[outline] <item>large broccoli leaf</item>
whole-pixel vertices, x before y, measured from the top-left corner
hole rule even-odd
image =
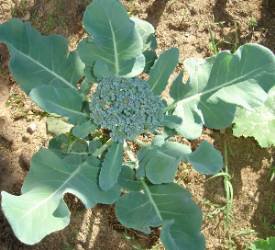
[[[81,123],[89,119],[88,114],[81,111],[83,106],[83,98],[78,92],[68,88],[62,88],[51,86],[42,85],[31,90],[30,95],[31,99],[40,107],[44,110],[49,113],[55,113],[68,118],[68,121],[73,124]]]
[[[2,191],[2,209],[12,228],[16,236],[23,242],[30,245],[37,243],[45,236],[55,231],[63,229],[69,224],[70,216],[70,212],[63,199],[64,193],[71,193],[77,196],[87,208],[93,207],[97,203],[101,203],[112,204],[119,196],[120,190],[117,186],[107,192],[102,191],[98,185],[99,161],[95,158],[90,156],[86,161],[81,162],[82,158],[75,155],[71,155],[62,159],[50,150],[42,149],[32,158],[31,169],[24,183],[21,196],[15,196]]]
[[[48,112],[66,116],[70,122],[75,123],[87,120],[87,115],[82,112],[83,100],[77,90],[77,83],[83,74],[84,65],[80,60],[76,52],[68,53],[68,47],[67,40],[60,36],[55,35],[47,36],[43,36],[28,23],[24,23],[17,19],[13,19],[0,26],[0,42],[7,44],[10,54],[9,68],[14,78],[24,91],[43,109]]]
[[[61,36],[55,35],[47,36],[43,36],[35,29],[31,27],[30,23],[24,23],[18,19],[13,19],[0,26],[0,42],[7,44],[11,56],[9,66],[14,78],[24,91],[28,94],[32,89],[42,85],[50,85],[55,87],[68,88],[75,90],[77,83],[83,74],[84,65],[80,60],[76,52],[68,53],[68,44],[66,39]]]
[[[248,109],[252,109],[262,104],[267,98],[267,92],[274,83],[275,75],[275,58],[272,52],[265,47],[255,44],[248,44],[240,47],[234,54],[226,51],[222,52],[215,56],[207,59],[189,59],[185,61],[185,68],[188,74],[189,78],[186,84],[182,84],[182,80],[177,78],[172,88],[170,94],[177,103],[173,114],[182,118],[182,124],[169,125],[182,135],[190,139],[197,138],[201,133],[203,124],[210,128],[220,129],[230,126],[235,116],[236,106],[240,106]]]
[[[83,61],[87,67],[91,67],[95,66],[94,71],[95,76],[106,76],[108,71],[115,76],[125,76],[130,77],[135,76],[141,73],[145,66],[145,58],[143,54],[143,42],[141,37],[136,30],[134,22],[130,20],[126,11],[121,3],[116,0],[94,0],[87,8],[84,15],[84,27],[91,37],[83,40],[79,45],[78,50]]]
[[[250,110],[238,109],[234,121],[235,124],[233,128],[233,134],[238,137],[242,136],[246,137],[253,136],[258,142],[261,147],[269,147],[275,145],[275,86],[268,92],[268,98],[262,106],[258,107],[251,111]]]
[[[157,227],[162,225],[161,235],[161,239],[166,249],[171,250],[179,249],[198,250],[204,249],[204,238],[200,231],[202,220],[200,209],[197,206],[192,200],[190,193],[181,187],[174,183],[159,185],[150,185],[142,181],[143,188],[143,192],[131,192],[125,195],[119,200],[116,203],[116,214],[120,222],[127,227],[142,231],[145,233],[150,233],[150,227]]]

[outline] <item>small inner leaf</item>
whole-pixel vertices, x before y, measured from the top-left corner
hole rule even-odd
[[[221,151],[216,150],[212,145],[205,141],[203,141],[196,150],[189,155],[188,156],[188,160],[192,165],[196,171],[200,172],[202,174],[209,175],[213,175],[217,173],[222,169],[223,165],[223,158],[220,152]]]
[[[110,189],[117,183],[119,175],[121,170],[123,158],[123,143],[117,143],[113,142],[106,155],[102,164],[102,166],[99,177],[99,184],[102,189],[106,191]]]

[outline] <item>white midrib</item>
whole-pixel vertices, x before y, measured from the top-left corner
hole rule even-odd
[[[46,198],[41,201],[30,209],[28,210],[22,215],[21,220],[22,220],[32,213],[34,211],[46,203],[62,190],[79,172],[81,168],[81,164],[74,172],[72,172],[68,179],[67,179],[51,194]]]
[[[118,50],[116,40],[116,35],[113,28],[112,24],[110,20],[108,20],[108,21],[112,35],[112,39],[114,52],[115,66],[115,72],[118,77],[120,70],[120,68],[118,54]]]
[[[62,106],[53,102],[51,102],[52,105],[57,107],[58,108],[68,112],[71,113],[84,117],[88,117],[87,116],[86,114],[79,111],[74,110],[66,107],[64,106]]]
[[[226,82],[222,84],[207,90],[201,92],[194,95],[190,96],[186,98],[179,102],[184,103],[185,103],[201,97],[202,96],[208,94],[212,92],[214,92],[224,87],[225,87],[229,86],[235,82],[240,82],[244,79],[255,73],[259,72],[260,71],[265,67],[270,64],[271,63],[264,65],[251,71],[246,74],[236,78],[230,81]]]
[[[55,77],[61,81],[68,87],[72,88],[72,89],[76,90],[78,89],[74,86],[68,81],[64,78],[57,74],[56,73],[45,66],[38,61],[34,59],[28,55],[22,52],[14,47],[13,48],[17,53],[31,61],[33,63],[37,65],[47,72]]]
[[[141,182],[145,192],[146,193],[148,198],[150,202],[153,206],[156,213],[160,220],[163,221],[163,219],[159,210],[156,203],[155,202],[151,194],[150,190],[144,180],[141,180]]]
[[[154,91],[156,87],[157,87],[161,79],[164,74],[165,71],[163,70],[161,71],[164,72],[159,74],[159,75],[153,84],[151,88],[152,91]],[[150,80],[149,81],[150,83]]]

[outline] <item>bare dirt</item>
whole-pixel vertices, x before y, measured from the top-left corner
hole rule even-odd
[[[202,138],[213,142],[222,152],[225,141],[229,146],[229,154],[228,165],[234,192],[233,208],[229,225],[225,226],[225,214],[222,209],[225,204],[225,196],[222,178],[210,179],[200,175],[191,170],[189,166],[182,165],[176,180],[193,194],[195,200],[202,208],[204,216],[203,232],[206,238],[207,248],[211,250],[238,249],[243,250],[255,239],[275,235],[275,181],[270,181],[270,168],[273,162],[274,150],[270,149],[261,149],[253,139],[238,139],[233,137],[230,128],[224,135],[211,131],[207,131]],[[149,21],[155,26],[159,45],[159,52],[172,47],[179,47],[181,55],[181,62],[188,57],[202,57],[209,56],[221,49],[228,49],[233,50],[245,42],[257,42],[265,45],[275,52],[275,5],[273,0],[211,0],[207,1],[195,0],[134,0],[122,1],[132,15],[136,15]],[[2,62],[0,78],[0,189],[16,194],[20,194],[20,188],[29,166],[29,160],[32,154],[47,143],[48,137],[44,118],[40,111],[19,89],[13,82],[6,69],[7,55],[4,48],[0,47]],[[14,236],[4,216],[0,213],[0,250],[13,249],[49,249],[53,250],[70,249],[82,250],[95,249],[138,249],[134,246],[140,246],[144,249],[151,248],[155,243],[154,249],[162,249],[161,245],[156,241],[156,234],[147,237],[125,229],[118,224],[114,217],[112,208],[105,206],[98,206],[93,209],[85,210],[79,202],[73,197],[65,197],[69,202],[72,213],[71,225],[64,230],[53,234],[49,236],[36,246],[31,247],[21,244]],[[14,16],[30,22],[45,34],[58,33],[68,37],[72,48],[83,35],[81,25],[81,18],[86,5],[90,1],[42,0],[0,0],[0,23]],[[27,129],[31,124],[35,124],[36,128],[33,134],[28,133]]]

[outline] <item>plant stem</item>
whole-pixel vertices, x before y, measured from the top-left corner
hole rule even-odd
[[[164,109],[165,113],[175,108],[177,103],[175,101],[169,105]]]
[[[226,205],[226,221],[227,227],[230,223],[230,219],[232,210],[233,202],[233,188],[231,182],[231,177],[229,173],[228,162],[228,153],[227,144],[225,140],[224,143],[224,149],[225,173],[226,173],[224,176],[224,185],[226,197],[227,204]]]
[[[113,142],[111,138],[109,140],[98,149],[93,153],[93,156],[97,157],[101,157],[101,156],[107,149],[112,143]]]
[[[233,191],[233,187],[231,182],[231,178],[232,178],[229,172],[228,159],[228,147],[226,139],[226,136],[224,136],[224,176],[223,174],[224,180],[224,186],[226,198],[226,203],[224,212],[225,216],[225,221],[224,225],[228,235],[228,239],[229,249],[231,249],[232,245],[232,238],[231,233],[229,227],[232,222],[232,217],[233,197],[234,193]]]
[[[134,169],[138,169],[139,167],[139,163],[137,158],[128,146],[126,142],[125,143],[125,151],[131,162],[133,162],[135,165]]]

